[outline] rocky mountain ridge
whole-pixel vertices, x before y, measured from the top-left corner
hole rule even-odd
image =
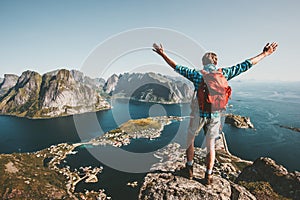
[[[20,77],[12,74],[6,74],[0,85],[0,114],[14,115],[22,117],[35,118],[48,118],[75,114],[111,108],[104,100],[102,96],[116,98],[126,98],[138,101],[162,103],[183,103],[190,102],[193,94],[193,86],[182,77],[171,77],[151,72],[145,73],[126,73],[119,75],[114,74],[106,81],[102,78],[91,78],[85,75],[81,72],[77,70],[71,70],[59,69],[40,75],[39,73],[27,70]]]
[[[115,74],[110,77],[106,83],[104,87],[104,91],[116,98],[128,98],[139,101],[148,102],[171,103],[183,103],[190,102],[193,94],[193,88],[192,84],[187,83],[182,77],[176,77],[176,80],[166,76],[156,73],[149,72],[147,73],[125,73],[118,76]]]
[[[212,185],[206,186],[204,180],[206,150],[199,148],[195,148],[194,171],[194,177],[192,180],[182,177],[178,172],[180,168],[184,167],[185,159],[185,149],[181,148],[179,144],[173,143],[156,153],[156,157],[161,158],[160,162],[154,165],[149,173],[145,176],[144,181],[141,187],[139,195],[139,200],[156,199],[179,200],[183,199],[196,200],[201,199],[220,200],[251,200],[260,199],[269,200],[280,199],[284,200],[300,198],[300,172],[288,172],[283,166],[276,164],[271,158],[259,158],[253,162],[243,160],[230,154],[221,148],[217,148],[216,162],[214,168],[214,181]]]
[[[39,73],[32,71],[26,71],[18,78],[16,83],[13,82],[14,79],[10,77],[8,80],[10,84],[6,84],[9,88],[6,92],[3,89],[3,84],[0,90],[5,92],[4,93],[0,98],[0,114],[14,115],[22,117],[35,118],[47,118],[77,114],[85,112],[90,112],[110,108],[109,103],[105,101],[91,85],[84,83],[89,80],[83,77],[82,81],[76,81],[73,75],[77,72],[62,69],[40,75]],[[8,81],[4,78],[4,83]],[[76,76],[77,80],[80,76]]]
[[[71,73],[75,80],[78,82],[85,84],[90,87],[97,90],[102,90],[106,82],[105,79],[101,78],[91,78],[87,76],[85,76],[83,72],[76,70],[70,70]]]

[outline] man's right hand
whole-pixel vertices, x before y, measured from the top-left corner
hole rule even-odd
[[[261,60],[267,56],[268,56],[275,52],[277,47],[278,47],[278,44],[275,42],[270,43],[272,44],[267,43],[263,49],[263,52],[256,56],[252,58],[250,58],[250,60],[252,63],[254,65],[261,61]]]
[[[276,42],[274,42],[270,44],[268,42],[263,49],[263,53],[267,56],[273,54],[271,53],[275,52],[278,45]]]

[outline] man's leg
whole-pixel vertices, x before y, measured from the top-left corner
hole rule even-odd
[[[214,138],[206,137],[207,156],[206,157],[206,167],[207,171],[205,171],[209,174],[212,174],[212,172],[215,160],[215,140]]]
[[[212,176],[214,163],[215,161],[215,143],[216,139],[219,135],[220,130],[220,123],[221,119],[219,118],[212,118],[208,120],[208,122],[204,128],[205,134],[205,139],[207,151],[206,160],[206,171],[205,176],[206,184],[211,184],[213,180]]]
[[[187,162],[188,164],[192,165],[194,156],[194,143],[195,135],[193,135],[189,133],[188,132],[187,141],[187,146],[188,146],[186,150]]]
[[[190,179],[194,178],[193,177],[193,166],[194,150],[194,140],[195,136],[189,133],[188,132],[187,140],[187,144],[188,148],[186,150],[187,161],[182,175],[187,178]]]
[[[213,177],[212,172],[213,174],[213,168],[215,160],[215,138],[211,138],[206,136],[206,145],[207,149],[206,162],[205,182],[206,185],[209,185],[213,183]]]
[[[182,175],[190,179],[194,178],[193,177],[193,167],[194,149],[194,140],[197,132],[198,134],[199,130],[199,117],[191,116],[187,136],[187,147],[186,151],[187,161],[185,167],[182,171]]]
[[[191,166],[193,164],[194,152],[194,141],[196,136],[200,131],[204,124],[203,119],[198,116],[191,116],[188,129],[187,138],[187,147],[186,152],[187,160],[187,164]]]

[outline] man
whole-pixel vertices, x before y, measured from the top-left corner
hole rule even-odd
[[[191,118],[189,127],[188,132],[188,145],[186,151],[187,160],[185,168],[183,170],[188,179],[193,179],[193,169],[194,147],[194,142],[195,136],[199,133],[202,128],[204,129],[206,146],[207,148],[205,182],[208,185],[212,183],[213,179],[212,175],[215,158],[215,141],[218,136],[220,132],[221,126],[221,111],[210,111],[202,110],[199,107],[197,114],[191,114]],[[203,80],[203,72],[207,73],[215,72],[217,69],[216,66],[218,62],[217,55],[212,52],[205,53],[202,59],[203,67],[204,71],[200,71],[188,68],[184,66],[179,65],[165,53],[162,45],[158,46],[155,42],[153,45],[153,50],[165,60],[169,66],[170,66],[177,72],[192,81],[197,92],[200,84]],[[274,42],[270,44],[267,43],[260,54],[252,58],[248,59],[241,63],[231,67],[223,68],[217,70],[227,79],[226,80],[228,81],[249,69],[260,61],[267,56],[271,55],[276,49],[278,44]]]

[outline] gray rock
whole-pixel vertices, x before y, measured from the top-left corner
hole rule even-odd
[[[226,123],[238,128],[254,128],[254,125],[251,123],[250,118],[251,117],[246,117],[238,115],[231,114],[227,114],[225,119],[225,123]]]
[[[283,128],[291,130],[296,132],[300,132],[300,128],[290,126],[282,125],[278,125],[282,128]]]
[[[86,76],[81,72],[77,70],[72,70],[70,71],[76,82],[79,82],[94,89],[101,90],[102,90],[103,87],[105,83],[105,80],[102,78],[91,78],[87,76]]]
[[[4,77],[5,78],[1,81],[0,79],[0,97],[2,96],[11,88],[17,83],[19,77],[17,75],[11,74],[5,74]]]
[[[84,76],[83,72],[81,72],[77,70],[70,70],[70,72],[72,76],[75,80],[76,81],[82,83],[84,83]]]
[[[83,72],[76,70],[70,70],[70,72],[76,82],[78,82],[84,84],[89,87],[98,90],[102,90],[103,87],[105,83],[105,80],[102,78],[91,78],[87,76],[85,76]],[[61,70],[56,70],[49,72],[45,73],[45,75],[49,75],[52,76],[57,75],[57,73]]]
[[[8,93],[3,96],[0,102],[0,112],[3,114],[15,115],[23,117],[35,118],[54,117],[76,114],[86,112],[90,112],[110,108],[109,103],[104,100],[95,90],[82,82],[76,81],[69,70],[63,69],[47,73],[42,76],[36,72],[28,71],[23,72],[16,84]],[[80,75],[79,73],[76,80],[79,80]]]
[[[175,176],[171,173],[150,173],[144,178],[144,183],[140,191],[139,198],[144,200],[151,199],[163,200],[166,199],[178,200],[185,199],[193,200],[206,199],[217,200],[221,199],[225,200],[230,199],[231,193],[230,183],[224,179],[218,179],[220,178],[215,179],[215,184],[211,187],[207,187],[198,181],[196,180],[189,180],[185,178],[179,176]]]
[[[3,96],[2,97],[0,101],[0,112],[3,114],[9,114],[21,116],[25,116],[27,113],[31,113],[31,109],[36,109],[38,106],[36,99],[38,98],[40,89],[41,81],[41,75],[35,72],[31,71],[26,71],[22,73],[22,74],[18,79],[16,85],[13,87]]]
[[[59,69],[54,70],[49,72],[46,72],[44,75],[54,76],[58,74],[57,73],[61,70]]]
[[[171,103],[179,103],[188,102],[191,100],[193,93],[193,88],[192,84],[188,84],[181,76],[176,80],[160,74],[150,72],[148,73],[127,73],[123,74],[118,77],[114,75],[108,79],[105,87],[105,91],[115,97],[122,97],[129,98],[134,100],[150,102]]]
[[[105,80],[102,78],[91,78],[87,76],[84,76],[84,83],[89,86],[95,89],[103,90],[101,89],[103,88],[105,84]]]
[[[94,111],[98,110],[102,108],[109,108],[109,104],[92,88],[85,84],[79,81],[76,81],[72,75],[68,70],[60,70],[56,76],[48,77],[50,76],[43,76],[43,84],[41,89],[43,94],[41,98],[42,110],[43,115],[47,116],[68,115],[80,113]],[[78,76],[76,80],[80,80]]]
[[[273,191],[278,194],[286,198],[296,199],[300,199],[300,173],[296,171],[297,172],[288,172],[288,170],[281,165],[276,164],[276,162],[270,158],[261,157],[255,160],[253,164],[245,168],[238,177],[237,182],[241,182],[243,181],[246,186],[248,182],[253,186],[257,185],[258,186],[263,184],[267,185],[268,184],[271,186],[270,191],[265,194],[267,198]],[[259,193],[261,194],[257,194],[261,199],[264,193]]]
[[[237,184],[231,183],[231,198],[229,199],[234,200],[256,200],[256,197],[252,194],[244,187]]]
[[[221,177],[220,173],[223,169],[224,163],[217,162],[214,169],[215,173],[214,178],[214,182],[212,185],[206,186],[203,182],[206,167],[205,166],[205,162],[206,150],[199,148],[195,148],[194,171],[194,178],[192,181],[181,176],[177,173],[179,169],[183,167],[185,162],[185,149],[180,148],[179,144],[174,143],[156,152],[155,157],[159,158],[161,161],[153,165],[150,172],[146,176],[145,178],[139,194],[139,199],[178,199],[189,199],[193,200],[204,199],[249,199],[253,200],[256,199],[252,194],[243,187],[236,184],[231,181]],[[226,153],[228,157],[227,161],[232,162],[237,158]],[[239,171],[233,167],[233,171]]]
[[[105,84],[103,88],[104,91],[109,94],[113,94],[112,93],[115,89],[116,85],[117,85],[119,80],[119,76],[118,76],[115,74],[113,74],[113,75],[109,77]]]

